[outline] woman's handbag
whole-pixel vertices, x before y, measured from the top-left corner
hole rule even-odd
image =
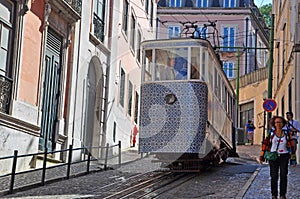
[[[264,158],[269,161],[275,161],[278,157],[277,151],[274,152],[266,151],[264,155]]]
[[[281,138],[280,136],[280,138],[277,145],[276,150],[275,152],[267,151],[265,151],[264,158],[269,161],[275,161],[278,157],[278,153],[277,152]]]

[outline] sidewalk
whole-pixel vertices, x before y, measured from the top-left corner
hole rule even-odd
[[[237,154],[238,152],[239,158],[247,159],[249,158],[257,161],[258,163],[259,161],[259,156],[261,149],[261,145],[237,145],[236,150]]]
[[[37,170],[27,173],[19,174],[15,176],[14,185],[14,190],[18,191],[21,190],[28,189],[41,186],[40,185],[42,177],[42,170]],[[56,167],[46,170],[45,182],[46,184],[51,181],[58,181],[66,178],[67,172],[67,165]],[[122,166],[141,158],[141,154],[138,153],[137,147],[133,148],[126,149],[121,151],[121,164]],[[70,177],[85,175],[87,168],[87,162],[82,162],[80,163],[72,164],[71,166]],[[11,176],[0,177],[0,197],[8,193],[11,181]],[[99,161],[92,161],[90,164],[89,170],[92,174],[92,172],[99,172],[104,170],[104,161],[103,160]],[[107,169],[117,169],[119,166],[119,160],[118,156],[108,160],[107,165]]]
[[[263,163],[256,171],[249,180],[245,187],[245,192],[242,196],[242,198],[247,199],[266,199],[271,198],[270,175],[269,165],[267,163]],[[300,165],[294,166],[289,166],[288,181],[288,186],[287,193],[286,197],[290,199],[296,199],[300,198],[300,191],[299,187],[300,181]],[[241,159],[242,158],[246,158],[247,156],[255,160],[259,161],[259,157],[261,146],[259,145],[242,145],[237,147],[237,151]]]

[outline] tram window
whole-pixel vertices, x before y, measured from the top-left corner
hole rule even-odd
[[[218,98],[219,96],[218,94],[219,88],[218,85],[219,87],[218,82],[218,75],[217,70],[218,69],[214,68],[214,93],[215,93]]]
[[[221,98],[221,89],[222,91],[221,82],[221,78],[219,74],[219,72],[217,76],[218,80],[217,78],[218,82],[217,80],[218,84],[218,96],[220,100]]]
[[[208,63],[208,80],[210,84],[212,89],[214,89],[213,74],[213,63],[210,55],[209,54]]]
[[[224,101],[225,99],[224,104],[224,108],[227,113],[228,111],[228,105],[227,107],[228,99],[228,91],[226,87],[225,86],[224,93]]]
[[[207,59],[206,58],[207,52],[205,48],[202,48],[201,50],[202,52],[202,56],[201,61],[202,65],[201,66],[201,70],[202,80],[205,81],[206,81],[206,74],[207,62],[206,64]]]
[[[217,96],[220,101],[221,97],[221,88],[222,90],[221,85],[221,78],[215,66],[216,75],[217,76],[215,76],[217,80],[216,83],[217,83],[216,88],[217,89],[216,92]]]
[[[192,52],[191,63],[191,79],[199,79],[200,75],[199,70],[200,72],[200,63],[199,65],[200,61],[200,49],[195,47],[191,48]]]
[[[155,52],[155,80],[178,80],[187,79],[187,68],[188,64],[187,59],[187,52],[188,52],[187,48],[181,49],[183,48],[180,48],[176,49],[156,49]]]
[[[233,117],[232,112],[232,104],[233,106],[232,102],[232,98],[233,97],[229,96],[228,103],[228,112],[231,117]]]
[[[153,65],[152,56],[152,50],[146,50],[145,52],[144,61],[143,59],[144,75],[143,73],[145,81],[148,82],[146,81],[151,81],[152,79],[152,71],[151,66]]]
[[[225,92],[225,86],[223,80],[221,85],[222,85],[221,89],[222,87],[221,93],[221,97],[220,98],[222,101],[222,105],[225,109],[225,100],[226,102],[225,97],[226,99],[225,95],[226,97]]]

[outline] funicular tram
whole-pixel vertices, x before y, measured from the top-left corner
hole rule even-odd
[[[233,146],[233,142],[232,138],[235,110],[235,96],[234,91],[223,71],[221,63],[209,41],[202,39],[182,38],[174,39],[146,41],[142,43],[143,55],[142,75],[140,113],[140,123],[139,152],[154,154],[160,163],[160,167],[168,168],[174,171],[198,171],[204,164],[218,164],[221,160],[225,161]]]

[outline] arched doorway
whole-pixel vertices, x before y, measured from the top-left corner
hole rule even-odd
[[[101,64],[97,57],[93,57],[90,62],[89,65],[88,73],[86,81],[86,91],[85,126],[82,141],[83,145],[89,149],[85,151],[85,154],[91,153],[93,156],[98,157],[99,155],[99,150],[95,148],[93,149],[90,147],[94,146],[98,146],[101,144],[102,134],[102,124],[101,122],[103,118],[102,114],[103,96],[103,72]]]

